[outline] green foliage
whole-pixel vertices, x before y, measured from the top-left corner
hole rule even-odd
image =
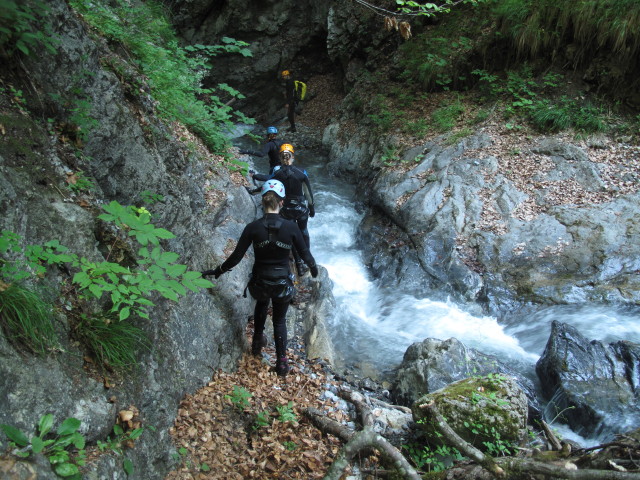
[[[430,129],[430,124],[427,118],[418,118],[417,119],[408,121],[405,123],[402,129],[403,133],[411,135],[415,137],[420,138],[427,134]]]
[[[23,249],[20,245],[20,236],[8,230],[3,230],[0,235],[0,278],[8,283],[16,283],[33,276],[31,275],[42,276],[46,271],[46,265],[60,264],[73,261],[76,257],[67,253],[68,249],[55,240],[50,241],[41,246],[39,245],[32,245],[28,246]]]
[[[392,166],[398,164],[400,159],[399,156],[398,147],[391,145],[387,145],[381,157],[381,162],[386,166]]]
[[[253,427],[254,430],[271,425],[271,419],[270,415],[268,411],[264,410],[265,411],[257,412]]]
[[[291,441],[285,441],[284,443],[283,441],[283,446],[289,451],[295,451],[297,447],[297,445],[295,442]]]
[[[472,49],[472,42],[469,38],[462,36],[455,38],[420,35],[411,42],[407,42],[400,47],[400,66],[405,69],[400,77],[415,83],[428,90],[438,89],[447,90],[457,81],[466,79],[457,72],[456,63],[467,56]]]
[[[293,409],[293,402],[289,401],[287,405],[279,405],[275,407],[278,413],[278,420],[281,422],[297,422],[297,417]]]
[[[0,0],[0,48],[5,50],[10,55],[18,51],[30,56],[36,48],[43,46],[50,54],[55,54],[56,41],[51,34],[50,26],[42,21],[48,17],[50,10],[45,1],[39,0],[22,1],[8,0]]]
[[[433,111],[431,119],[434,127],[438,132],[445,132],[451,130],[456,124],[459,117],[464,113],[465,109],[463,104],[458,97],[453,102],[444,105]]]
[[[159,202],[163,202],[164,201],[164,197],[163,195],[154,193],[148,190],[146,190],[142,192],[141,191],[140,196],[143,202],[148,205],[152,205]]]
[[[474,423],[465,421],[464,426],[470,430],[475,435],[481,435],[485,438],[489,438],[491,439],[482,442],[486,450],[486,452],[493,456],[505,456],[512,455],[513,451],[511,450],[515,450],[514,445],[510,442],[501,438],[500,432],[493,426],[487,426],[480,423]]]
[[[451,135],[446,138],[445,144],[450,145],[454,145],[463,138],[467,137],[473,134],[473,129],[466,127],[452,133]]]
[[[122,458],[123,465],[123,469],[127,475],[131,475],[134,471],[133,462],[129,459],[124,457],[125,447],[129,447],[144,433],[145,429],[154,430],[152,426],[146,427],[139,427],[125,432],[121,425],[116,424],[113,428],[113,436],[109,435],[106,441],[97,440],[97,446],[101,452],[110,451]]]
[[[392,125],[395,117],[394,113],[390,110],[384,95],[378,94],[373,99],[370,105],[370,109],[373,113],[367,115],[372,124],[374,129],[379,133],[383,133],[388,132]]]
[[[396,0],[396,3],[400,12],[414,15],[420,15],[429,17],[450,12],[452,7],[457,5],[462,2],[451,0],[445,0],[439,4],[431,3],[423,3],[412,0]],[[475,6],[476,5],[488,1],[486,0],[465,0],[461,3],[467,3]]]
[[[422,471],[433,472],[439,472],[443,471],[450,466],[453,462],[465,459],[455,447],[450,447],[444,444],[439,444],[436,446],[423,445],[416,443],[411,444],[403,445],[402,448],[407,452],[409,457],[417,468]]]
[[[163,251],[159,244],[160,240],[173,238],[174,234],[164,229],[155,227],[150,221],[151,216],[145,208],[125,207],[114,201],[104,207],[105,213],[99,216],[102,220],[115,223],[121,235],[135,239],[141,246],[135,259],[137,268],[107,261],[96,262],[68,253],[68,249],[55,240],[39,245],[28,246],[23,250],[19,244],[20,236],[5,230],[0,236],[0,277],[7,283],[0,295],[7,299],[2,305],[2,322],[10,338],[15,338],[37,352],[51,346],[54,340],[48,307],[34,294],[20,287],[15,286],[15,282],[37,275],[44,274],[47,265],[66,263],[77,270],[72,280],[80,289],[80,299],[99,298],[106,294],[111,302],[110,316],[82,317],[77,333],[99,357],[112,366],[125,366],[133,363],[132,351],[134,345],[145,346],[145,341],[141,332],[130,324],[118,325],[133,313],[148,319],[147,308],[155,304],[146,297],[156,292],[170,300],[176,301],[189,290],[193,291],[214,286],[211,282],[201,277],[199,272],[188,270],[186,265],[176,263],[179,257],[176,253]]]
[[[8,340],[16,344],[23,345],[32,352],[42,354],[49,351],[58,346],[58,341],[53,324],[53,313],[51,305],[43,300],[41,295],[17,284],[11,284],[3,288],[0,281],[0,323]]]
[[[148,319],[147,308],[155,304],[146,297],[155,292],[170,300],[177,301],[180,295],[186,295],[186,290],[196,291],[200,288],[208,288],[214,285],[202,277],[199,272],[188,271],[186,265],[175,263],[179,256],[173,252],[164,252],[159,245],[160,240],[173,238],[174,234],[164,229],[155,227],[150,221],[151,217],[147,209],[130,206],[126,207],[114,201],[103,208],[107,212],[98,217],[103,220],[114,222],[127,236],[132,237],[143,246],[138,251],[137,263],[139,268],[134,270],[109,261],[93,262],[83,258],[73,264],[81,269],[73,276],[73,282],[79,285],[80,289],[99,299],[105,294],[109,295],[112,303],[111,313],[118,313],[119,320],[125,320],[133,313]]]
[[[90,179],[85,176],[83,171],[82,170],[75,172],[74,177],[75,181],[68,183],[68,187],[72,192],[77,193],[84,191],[88,192],[94,189],[95,185]]]
[[[107,315],[103,316],[93,316],[81,315],[75,329],[76,338],[92,352],[97,359],[100,365],[104,365],[119,371],[130,370],[136,363],[136,353],[141,349],[150,350],[150,343],[143,330],[127,321],[120,321]]]
[[[250,406],[249,399],[252,395],[250,392],[243,387],[235,385],[231,394],[225,395],[225,399],[230,400],[235,408],[241,411]]]
[[[159,112],[169,121],[178,120],[199,135],[211,150],[225,154],[230,144],[222,132],[236,121],[251,124],[255,122],[227,105],[230,99],[244,98],[238,91],[223,83],[214,88],[202,88],[201,81],[212,66],[210,60],[213,56],[223,53],[251,56],[247,43],[226,37],[222,39],[222,45],[196,45],[182,48],[161,4],[149,1],[133,5],[123,0],[91,2],[87,0],[72,0],[71,5],[83,15],[88,22],[103,33],[108,38],[125,46],[135,57],[141,73],[147,77],[153,96],[158,103]]]
[[[636,0],[576,0],[572,2],[559,2],[551,0],[501,0],[497,2],[494,10],[502,26],[502,32],[511,38],[520,54],[536,55],[543,51],[554,52],[568,37],[578,48],[576,55],[577,59],[591,56],[597,48],[603,48],[608,53],[621,58],[619,65],[624,65],[626,60],[635,59],[640,53],[640,42],[637,33],[640,29],[640,3]],[[633,62],[627,68],[632,68]]]
[[[45,414],[40,418],[36,434],[30,439],[20,430],[12,426],[1,424],[0,428],[10,440],[9,447],[14,449],[12,453],[17,456],[23,458],[29,457],[30,453],[41,454],[48,458],[57,475],[72,480],[80,480],[82,476],[78,467],[85,465],[85,439],[78,431],[81,421],[71,417],[62,422],[54,434],[52,430],[55,417],[51,414]]]

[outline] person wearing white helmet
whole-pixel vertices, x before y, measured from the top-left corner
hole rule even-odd
[[[315,207],[313,194],[306,170],[293,166],[294,158],[294,147],[290,144],[283,144],[280,148],[280,153],[282,165],[275,169],[271,176],[254,175],[254,179],[261,180],[272,178],[280,181],[285,185],[286,193],[286,198],[280,213],[283,217],[295,221],[301,231],[307,248],[310,249],[310,238],[307,226],[309,218],[315,216]],[[307,271],[303,260],[295,248],[293,252],[296,265],[296,269],[300,277],[305,275]]]
[[[276,373],[283,377],[290,371],[286,354],[287,344],[286,316],[288,307],[296,292],[293,283],[293,276],[289,269],[289,257],[292,247],[297,250],[309,267],[313,277],[318,276],[318,267],[302,236],[297,224],[280,216],[279,212],[286,197],[284,185],[278,180],[270,179],[263,184],[261,192],[264,216],[248,224],[243,231],[235,249],[223,263],[214,269],[201,272],[203,276],[213,275],[216,279],[230,270],[241,261],[249,247],[253,245],[255,259],[250,280],[247,286],[250,293],[256,300],[254,312],[254,330],[251,350],[253,355],[260,355],[262,349],[267,343],[264,329],[270,301],[273,308],[272,316],[276,354]]]

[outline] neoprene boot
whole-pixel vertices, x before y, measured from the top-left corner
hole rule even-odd
[[[289,371],[289,367],[287,358],[286,357],[282,357],[277,360],[275,369],[278,376],[282,376],[282,377],[286,376]]]
[[[252,355],[257,356],[261,354],[262,348],[266,347],[266,346],[268,342],[266,335],[262,334],[262,335],[256,337],[255,334],[252,341],[251,351]]]

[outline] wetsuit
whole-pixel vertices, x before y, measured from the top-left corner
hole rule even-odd
[[[296,131],[295,120],[295,114],[297,103],[297,98],[296,96],[294,79],[290,75],[290,77],[286,79],[285,88],[285,92],[286,102],[288,105],[287,111],[287,115],[290,125],[290,131],[294,132]]]
[[[240,153],[260,157],[264,157],[268,155],[269,161],[269,173],[272,173],[275,166],[281,165],[281,161],[279,155],[279,151],[280,147],[283,143],[283,141],[279,139],[272,139],[267,141],[260,152],[251,150],[240,150]]]
[[[310,211],[314,212],[314,203],[313,196],[309,180],[306,171],[292,165],[284,165],[279,167],[270,175],[264,175],[258,174],[254,175],[254,179],[261,181],[265,181],[273,178],[282,182],[285,187],[286,196],[283,207],[280,212],[283,217],[295,221],[299,227],[304,239],[307,249],[310,249],[310,239],[307,227],[309,215]],[[296,248],[293,252],[296,262],[300,263],[300,257]]]
[[[270,299],[272,301],[274,334],[277,358],[285,357],[286,353],[287,338],[286,315],[289,304],[295,293],[292,276],[289,267],[289,254],[292,247],[296,249],[310,268],[315,268],[316,264],[296,224],[274,213],[268,213],[262,218],[248,224],[243,231],[235,249],[225,262],[219,267],[222,274],[231,269],[241,261],[249,247],[253,244],[255,259],[251,279],[248,285],[249,292],[256,300],[254,315],[254,338],[260,338],[263,334]]]

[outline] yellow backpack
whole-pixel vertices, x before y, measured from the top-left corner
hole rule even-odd
[[[296,80],[294,82],[296,97],[299,100],[304,100],[306,95],[307,87],[306,83]]]

